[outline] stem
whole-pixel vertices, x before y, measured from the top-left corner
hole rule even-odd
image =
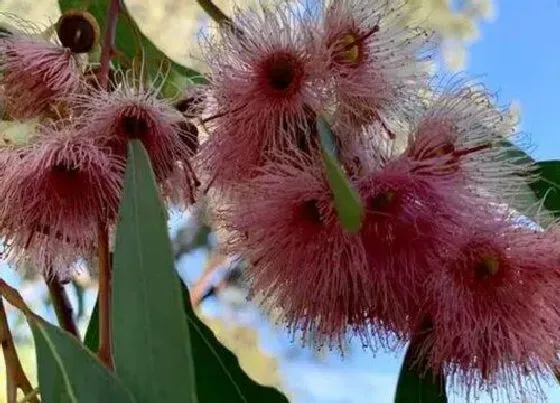
[[[120,0],[110,0],[107,10],[106,17],[106,29],[103,42],[100,60],[99,83],[101,88],[108,88],[109,69],[110,61],[114,52],[114,46],[116,34],[116,28],[119,14],[120,4]]]
[[[111,350],[110,311],[110,267],[109,252],[108,229],[106,223],[100,222],[98,226],[98,233],[99,297],[99,340],[98,357],[109,369],[113,369]],[[120,0],[110,0],[107,10],[106,17],[106,28],[102,48],[100,64],[99,81],[101,88],[107,89],[109,82],[109,67],[111,58],[114,53],[114,46],[120,7]]]
[[[33,390],[31,384],[25,374],[15,348],[15,345],[9,328],[6,314],[2,298],[0,298],[0,341],[2,348],[5,364],[6,371],[7,399],[7,403],[17,403],[17,388],[21,389],[26,395],[30,394]],[[28,401],[35,403],[39,403],[39,400],[35,396]]]
[[[215,255],[209,260],[205,269],[205,273],[201,277],[190,289],[190,299],[192,307],[197,307],[202,301],[212,287],[213,286],[212,281],[214,278],[215,273],[219,271],[222,267],[225,261],[225,257],[221,255]]]
[[[99,223],[98,232],[98,264],[99,268],[98,272],[99,282],[99,340],[98,357],[108,368],[113,369],[111,350],[110,308],[111,289],[110,284],[110,265],[109,252],[108,229],[104,223]]]
[[[210,0],[196,0],[202,8],[214,21],[220,25],[227,24],[231,25],[231,19],[217,6]]]
[[[46,281],[55,312],[59,323],[62,328],[73,335],[80,341],[80,334],[73,317],[73,309],[64,287],[56,277],[53,277]]]

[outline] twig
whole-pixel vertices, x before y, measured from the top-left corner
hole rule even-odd
[[[107,10],[106,19],[106,28],[101,53],[100,62],[99,83],[101,88],[107,88],[108,84],[110,61],[114,53],[114,46],[118,19],[120,7],[120,0],[110,0]]]
[[[17,388],[21,389],[27,396],[29,394],[34,390],[25,374],[15,348],[15,346],[8,324],[7,317],[2,297],[0,299],[0,338],[5,364],[7,382],[6,380],[7,390],[7,403],[17,403]],[[36,403],[40,402],[36,397],[32,397],[27,401]]]
[[[110,311],[110,266],[109,251],[108,228],[105,222],[100,222],[98,226],[98,244],[99,286],[99,340],[98,357],[108,368],[113,369],[111,350]],[[107,10],[106,17],[106,27],[100,61],[99,83],[101,88],[107,89],[109,84],[109,67],[110,61],[115,52],[114,48],[116,32],[116,28],[121,7],[120,0],[110,0]]]
[[[108,230],[107,226],[103,223],[99,223],[98,232],[98,240],[99,290],[98,294],[99,298],[99,338],[98,357],[108,368],[113,369],[111,349],[110,309],[111,288],[110,283],[110,279],[111,275],[110,268]]]
[[[223,266],[226,259],[223,255],[218,254],[213,256],[208,262],[206,267],[205,272],[195,284],[191,287],[190,292],[190,298],[192,307],[197,307],[201,303],[205,296],[211,288],[213,286],[212,282],[215,273],[219,271]]]
[[[13,306],[20,310],[25,316],[35,320],[44,321],[40,316],[35,314],[27,305],[17,290],[9,285],[2,279],[0,277],[0,295],[5,298],[8,303]]]
[[[217,6],[210,0],[197,0],[197,1],[201,7],[214,21],[220,25],[225,24],[232,26],[230,18]]]
[[[53,277],[49,279],[45,279],[56,315],[59,323],[62,328],[73,335],[78,339],[80,339],[80,335],[73,316],[73,309],[64,287],[56,277]]]

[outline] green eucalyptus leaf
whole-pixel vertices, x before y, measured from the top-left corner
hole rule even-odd
[[[93,308],[85,335],[83,340],[84,344],[90,351],[94,352],[98,352],[99,338],[99,319],[98,306],[99,300],[96,298],[96,302]]]
[[[135,401],[131,394],[117,377],[107,369],[103,365],[93,354],[82,346],[75,337],[59,328],[48,323],[30,319],[30,324],[34,339],[37,358],[39,384],[42,403],[96,403],[100,402],[109,403],[131,403]]]
[[[541,200],[545,195],[543,191],[547,187],[546,183],[537,177],[536,181],[532,182],[528,180],[527,185],[518,190],[514,198],[509,200],[509,206],[524,215],[530,218],[542,226],[546,226],[553,222],[555,218],[552,212],[547,210],[550,208],[548,202],[542,203]],[[502,159],[510,164],[518,164],[524,166],[536,166],[536,161],[528,154],[520,148],[508,141],[504,141],[503,143],[496,145],[504,148]],[[532,175],[528,171],[526,175]],[[540,170],[537,166],[537,173]]]
[[[445,377],[440,373],[437,374],[432,371],[425,368],[425,361],[418,355],[422,345],[432,328],[431,321],[426,321],[422,327],[410,341],[399,375],[394,403],[447,403],[447,399],[445,387]]]
[[[195,378],[189,329],[184,317],[180,284],[175,271],[173,256],[167,230],[166,211],[160,197],[147,152],[139,140],[130,140],[123,198],[120,207],[113,260],[111,314],[112,341],[115,370],[140,403],[165,402],[177,402],[194,403],[198,401],[195,389]]]
[[[193,310],[187,288],[183,284],[183,305],[187,321],[190,328],[192,350],[195,366],[196,386],[199,402],[207,402],[250,403],[254,402],[279,403],[288,403],[286,396],[274,388],[264,386],[250,378],[240,366],[237,357],[233,353],[223,346],[213,333],[198,317]]]
[[[333,195],[333,200],[340,222],[345,229],[352,232],[356,232],[360,230],[364,213],[364,209],[360,199],[359,195],[353,185],[348,179],[336,158],[337,151],[334,135],[330,126],[326,120],[319,116],[316,123],[323,151],[323,159],[325,166],[327,178]]]
[[[549,161],[541,161],[536,164],[538,177],[537,180],[530,185],[537,198],[541,200],[544,206],[556,219],[560,218],[560,161],[556,160],[551,160]]]

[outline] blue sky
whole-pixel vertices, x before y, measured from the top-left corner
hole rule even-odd
[[[522,110],[521,129],[529,134],[535,147],[533,154],[537,159],[560,159],[560,14],[560,0],[537,0],[533,1],[503,0],[499,2],[495,0],[497,11],[497,19],[493,22],[483,24],[481,28],[481,38],[470,46],[470,58],[467,67],[469,73],[480,76],[490,89],[498,92],[499,99],[503,104],[515,100],[520,102]]]

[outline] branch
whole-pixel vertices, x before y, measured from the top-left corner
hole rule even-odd
[[[100,222],[98,226],[98,260],[99,270],[98,274],[99,278],[99,340],[98,357],[109,369],[113,368],[111,353],[110,322],[110,268],[108,228],[106,223]],[[107,7],[106,20],[106,27],[102,49],[100,64],[99,81],[101,88],[108,89],[109,81],[109,66],[111,58],[114,54],[114,49],[116,30],[120,8],[120,0],[111,0]]]
[[[230,285],[234,279],[235,274],[238,269],[238,265],[231,263],[226,265],[228,258],[216,252],[209,260],[205,268],[204,273],[189,290],[191,305],[195,308],[203,302],[205,298],[219,292]],[[216,283],[215,274],[223,270],[223,275]]]
[[[106,27],[100,60],[99,84],[101,88],[107,88],[108,86],[109,71],[110,61],[114,53],[114,46],[116,34],[116,27],[117,25],[120,7],[120,0],[110,0],[107,10],[106,19],[105,17]]]
[[[51,279],[45,280],[48,287],[53,306],[59,323],[62,328],[73,335],[80,341],[79,331],[75,323],[73,315],[73,309],[64,287],[56,277],[52,277]]]
[[[0,341],[2,348],[5,364],[6,371],[7,399],[8,403],[17,403],[17,388],[21,389],[27,395],[31,394],[34,390],[30,382],[26,376],[16,351],[14,342],[8,324],[7,317],[2,297],[0,300]],[[32,397],[27,400],[34,403],[40,403],[36,397]]]
[[[232,22],[230,18],[217,6],[210,0],[197,0],[197,1],[201,7],[214,21],[220,25],[224,25],[226,24],[232,26]]]
[[[44,321],[40,316],[35,314],[27,305],[17,290],[9,285],[2,279],[0,277],[0,296],[6,299],[8,303],[21,311],[26,317],[40,321]]]
[[[99,336],[98,357],[109,369],[113,369],[111,349],[110,309],[111,289],[110,282],[111,272],[111,264],[109,254],[108,227],[103,223],[99,223],[98,232],[98,262],[99,290],[98,294],[99,302]]]
[[[190,298],[192,307],[197,307],[202,301],[212,287],[213,286],[212,281],[215,273],[221,269],[223,264],[225,260],[224,256],[218,254],[212,257],[208,262],[203,274],[194,285],[190,288]]]

